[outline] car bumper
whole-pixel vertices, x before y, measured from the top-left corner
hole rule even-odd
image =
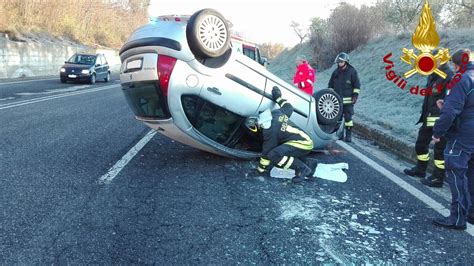
[[[91,75],[89,74],[84,74],[80,73],[76,74],[68,73],[60,73],[60,77],[62,80],[75,81],[87,81],[89,80]]]

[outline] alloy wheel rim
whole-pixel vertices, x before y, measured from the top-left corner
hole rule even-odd
[[[319,100],[318,103],[318,109],[320,113],[324,118],[329,119],[335,119],[340,110],[340,105],[338,100],[336,96],[332,94],[323,94]]]
[[[223,20],[216,16],[212,15],[209,15],[204,18],[199,26],[199,40],[207,49],[212,51],[216,51],[222,48],[225,44],[228,37],[225,24]]]

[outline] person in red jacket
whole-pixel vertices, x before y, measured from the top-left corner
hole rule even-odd
[[[308,63],[304,55],[299,55],[296,59],[297,70],[296,71],[293,81],[295,85],[296,86],[308,94],[311,95],[313,94],[313,85],[315,81],[315,71]]]

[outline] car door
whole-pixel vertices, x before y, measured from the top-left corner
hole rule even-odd
[[[107,61],[105,55],[101,55],[102,59],[103,66],[104,70],[104,76],[105,74],[104,78],[106,77],[109,71],[109,66]]]
[[[96,60],[95,67],[96,75],[96,79],[102,79],[104,78],[103,67],[102,59],[100,55],[97,55]]]
[[[263,97],[266,80],[266,77],[258,73],[251,68],[237,61],[235,61],[226,68],[224,73],[220,72],[215,76],[211,76],[207,78],[200,93],[200,96],[208,101],[225,109],[233,113],[244,117],[254,115],[257,111]]]
[[[265,92],[265,96],[262,102],[260,109],[267,108],[273,106],[274,104],[271,98],[271,93],[274,86],[276,86],[281,89],[282,94],[282,98],[286,99],[294,107],[294,111],[290,118],[292,122],[296,123],[299,126],[303,129],[306,128],[307,124],[309,120],[310,109],[310,105],[311,97],[303,92],[299,91],[295,88],[290,88],[286,86],[289,84],[283,84],[269,78],[266,83]]]

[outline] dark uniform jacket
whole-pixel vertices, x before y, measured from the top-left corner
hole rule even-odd
[[[427,94],[424,98],[421,114],[418,123],[423,123],[423,126],[428,127],[433,127],[436,121],[440,115],[440,109],[436,106],[436,101],[444,98],[446,94],[446,85],[451,79],[454,74],[447,64],[445,64],[440,67],[440,69],[447,74],[446,80],[434,73],[429,76],[426,87],[432,89],[432,94]]]
[[[358,75],[356,70],[349,64],[347,64],[347,67],[343,70],[338,67],[332,74],[328,84],[328,88],[333,88],[343,99],[343,104],[347,105],[348,104],[352,104],[352,97],[358,97],[360,90],[360,83]]]
[[[274,148],[282,144],[290,145],[305,150],[312,150],[313,146],[313,143],[310,137],[302,130],[289,121],[289,118],[293,112],[293,108],[291,104],[282,99],[278,99],[277,102],[280,106],[280,109],[272,110],[272,119],[270,128],[262,130],[264,140],[263,144],[262,155],[263,158],[267,158],[268,153]]]
[[[469,62],[466,66],[466,71],[462,76],[458,83],[452,88],[449,94],[445,99],[443,108],[441,110],[441,114],[433,129],[433,136],[437,138],[446,135],[451,141],[455,140],[465,147],[470,149],[474,149],[474,67],[473,62]],[[459,119],[459,122],[457,126],[452,126],[455,119]],[[452,82],[456,80],[454,77]]]

